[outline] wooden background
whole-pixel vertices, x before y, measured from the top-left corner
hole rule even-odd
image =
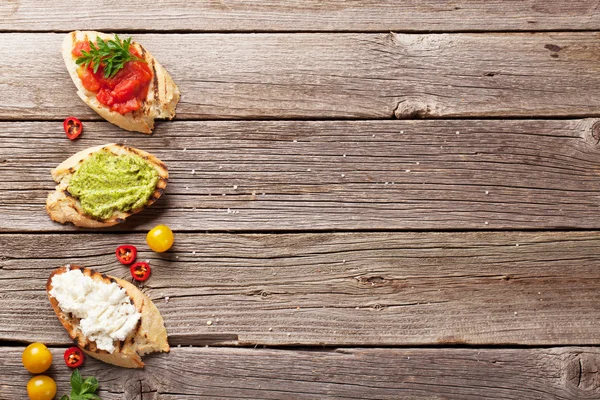
[[[153,277],[142,287],[163,313],[173,351],[145,357],[146,369],[131,372],[88,359],[82,373],[99,377],[102,399],[600,399],[600,103],[600,0],[322,1],[162,1],[160,7],[139,0],[91,2],[13,0],[0,2],[0,324],[0,399],[24,399],[28,376],[19,358],[26,342],[41,341],[51,346],[56,361],[49,374],[58,381],[60,395],[67,392],[69,372],[60,359],[70,341],[48,304],[43,285],[52,269],[67,263],[84,265],[121,278],[130,275],[114,258],[115,246],[133,242],[153,267]],[[169,71],[183,93],[175,121],[159,123],[153,136],[126,132],[102,120],[80,101],[59,54],[63,34],[75,29],[114,31],[143,43]],[[118,141],[152,152],[168,164],[172,179],[165,195],[155,206],[122,225],[103,231],[82,230],[50,222],[44,210],[45,197],[55,187],[48,171],[82,148]],[[145,246],[145,232],[160,222],[176,230],[176,243],[169,253],[158,255]],[[62,120],[72,114],[84,120],[85,132],[77,142],[68,142],[62,130]]]

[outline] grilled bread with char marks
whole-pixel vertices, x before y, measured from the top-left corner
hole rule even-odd
[[[84,102],[106,120],[124,129],[148,134],[152,133],[155,118],[163,118],[172,119],[175,115],[175,109],[180,97],[179,90],[168,73],[149,52],[136,42],[131,43],[146,61],[153,74],[153,78],[148,89],[147,95],[140,109],[123,115],[100,103],[96,98],[96,93],[88,90],[84,87],[77,72],[76,56],[72,54],[75,44],[79,41],[88,40],[95,43],[97,37],[107,40],[112,40],[115,36],[93,31],[73,31],[66,35],[62,45],[62,54],[69,73],[78,90],[77,93]]]
[[[91,269],[77,266],[63,266],[53,271],[46,284],[46,288],[51,305],[59,319],[73,341],[87,354],[104,362],[126,368],[143,368],[144,364],[140,356],[154,352],[168,352],[170,348],[167,339],[167,333],[162,316],[150,298],[144,294],[132,284],[124,280],[101,274]],[[84,336],[79,328],[79,320],[63,312],[55,298],[50,295],[52,288],[52,279],[55,275],[64,273],[74,269],[79,269],[85,275],[97,281],[101,281],[108,284],[115,283],[125,290],[141,317],[136,326],[124,341],[116,342],[116,349],[112,354],[106,351],[97,349],[95,342],[89,340]]]
[[[124,222],[127,217],[141,211],[155,202],[164,192],[168,179],[168,171],[164,163],[150,153],[137,149],[118,144],[108,144],[89,148],[75,154],[66,160],[51,172],[53,178],[58,184],[55,191],[49,194],[46,203],[46,209],[52,220],[62,223],[70,222],[79,227],[96,228],[112,226]],[[83,161],[97,151],[108,151],[117,155],[133,154],[141,157],[151,164],[157,171],[159,178],[155,190],[144,207],[127,212],[114,211],[110,218],[102,220],[95,219],[84,212],[79,201],[70,194],[68,190],[69,180]]]

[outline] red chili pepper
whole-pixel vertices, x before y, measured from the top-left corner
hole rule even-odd
[[[72,140],[76,139],[83,131],[83,126],[80,120],[74,117],[69,117],[63,121],[63,126],[66,134],[69,139]]]
[[[131,266],[130,269],[131,274],[134,280],[142,282],[147,280],[150,276],[151,272],[151,268],[147,262],[137,262]]]
[[[76,368],[82,365],[84,361],[84,353],[77,347],[70,347],[65,351],[64,355],[64,359],[67,366],[71,368]]]
[[[131,245],[121,245],[116,250],[116,256],[120,263],[125,264],[123,265],[128,265],[134,262],[136,258],[137,254],[137,250],[135,246]]]

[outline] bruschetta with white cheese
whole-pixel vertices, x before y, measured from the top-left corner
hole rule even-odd
[[[47,293],[52,307],[73,341],[88,355],[111,364],[127,368],[143,368],[144,364],[140,356],[154,352],[168,352],[170,348],[167,339],[167,333],[162,316],[150,298],[129,282],[99,273],[91,269],[75,266],[63,266],[53,271],[46,284]]]

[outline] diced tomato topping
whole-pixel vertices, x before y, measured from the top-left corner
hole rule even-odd
[[[152,72],[147,63],[138,61],[129,61],[124,66],[115,76],[108,78],[104,77],[104,70],[101,65],[95,73],[93,71],[93,65],[88,67],[82,66],[77,71],[84,87],[88,90],[96,93],[96,98],[100,103],[121,114],[125,114],[140,109],[143,102],[147,95],[149,86],[153,76]],[[76,43],[72,52],[74,56],[80,56],[82,50],[86,51],[90,51],[90,45],[88,41],[81,41]],[[130,47],[130,53],[135,56],[141,58],[140,55],[134,47]]]
[[[113,107],[115,111],[119,112],[121,114],[125,114],[132,111],[138,110],[141,106],[141,105],[140,101],[136,98],[130,100],[125,103],[119,103],[117,104]]]
[[[78,57],[82,55],[81,51],[83,50],[87,52],[91,51],[90,50],[90,45],[88,40],[84,40],[86,41],[81,41],[77,42],[72,52],[73,55]]]
[[[100,84],[92,72],[92,70],[83,66],[80,66],[77,71],[78,75],[80,78],[84,87],[88,90],[94,92],[100,90]]]

